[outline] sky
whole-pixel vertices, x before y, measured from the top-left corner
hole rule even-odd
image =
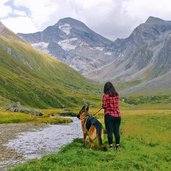
[[[89,28],[101,35],[109,39],[114,40],[117,38],[124,38],[128,37],[131,33],[139,24],[143,23],[147,20],[149,16],[157,17],[162,19],[171,21],[171,0],[0,0],[0,21],[7,27],[11,30],[16,33],[33,33],[38,31],[42,31],[49,26],[56,24],[60,19],[67,17],[71,17],[75,19],[79,20],[86,24]]]

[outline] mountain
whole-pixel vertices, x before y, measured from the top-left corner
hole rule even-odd
[[[86,73],[90,71],[94,70],[106,64],[110,63],[113,57],[111,52],[107,50],[106,46],[107,47],[113,43],[109,40],[96,33],[90,29],[83,23],[77,20],[70,18],[65,18],[58,21],[55,25],[47,27],[46,29],[41,32],[26,34],[19,33],[18,35],[23,39],[32,44],[32,46],[39,50],[43,52],[54,56],[81,73]]]
[[[104,38],[88,28],[86,25],[79,21],[69,18],[60,19],[59,22],[53,26],[51,26],[41,32],[30,34],[19,34],[20,37],[32,44],[32,46],[46,53],[56,56],[67,64],[80,72],[89,79],[96,80],[101,82],[112,81],[121,88],[123,88],[123,93],[149,93],[153,92],[160,93],[167,93],[167,90],[171,91],[170,85],[171,81],[170,73],[171,71],[171,21],[167,21],[154,17],[149,17],[145,23],[143,23],[136,27],[129,37],[124,39],[118,39],[113,42]]]
[[[115,82],[119,82],[122,87],[124,85],[132,88],[127,88],[122,92],[127,93],[153,93],[151,92],[161,93],[171,91],[171,37],[171,21],[165,21],[158,18],[153,17],[149,17],[145,23],[139,25],[132,33],[128,38],[124,39],[117,39],[109,48],[115,56],[110,64],[100,69],[85,75],[90,78],[102,81],[112,80]]]
[[[77,72],[60,61],[51,56],[42,53],[34,49],[27,43],[22,40],[16,35],[8,29],[0,22],[0,86],[0,104],[1,104],[7,101],[19,101],[22,105],[34,107],[38,108],[59,107],[64,107],[81,105],[90,100],[95,101],[98,92],[97,87],[98,85],[86,79]]]

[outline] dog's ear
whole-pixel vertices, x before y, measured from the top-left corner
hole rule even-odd
[[[88,111],[89,109],[89,105],[88,105],[85,110]]]
[[[86,110],[86,106],[84,105],[81,110],[84,111],[82,110]]]

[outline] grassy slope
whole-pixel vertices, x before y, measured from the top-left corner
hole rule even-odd
[[[52,118],[48,116],[53,112],[50,110],[44,110],[44,115],[42,116],[36,116],[22,113],[16,112],[10,112],[4,111],[0,111],[0,124],[15,123],[16,123],[32,122],[36,124],[45,123],[51,124],[68,123],[73,121],[69,118],[63,118],[59,116],[59,117]],[[57,109],[59,110],[55,110],[55,112],[56,114],[60,114],[62,111],[62,109]]]
[[[16,40],[12,41],[1,36],[0,41],[0,96],[13,101],[20,101],[24,105],[41,108],[56,107],[75,106],[79,104],[83,104],[84,102],[92,99],[92,101],[96,100],[96,95],[98,91],[97,85],[87,80],[75,71],[65,65],[61,62],[57,60],[50,56],[45,55],[39,52],[34,50],[31,46],[21,41]]]
[[[32,160],[11,170],[16,171],[40,171],[51,170],[55,171],[60,170],[64,171],[68,170],[75,171],[87,171],[91,170],[96,171],[109,170],[107,171],[120,170],[131,170],[150,170],[148,171],[157,170],[171,170],[171,164],[170,166],[171,159],[170,155],[171,151],[170,142],[171,144],[171,110],[122,110],[121,140],[122,148],[120,152],[113,151],[102,152],[97,149],[95,149],[92,151],[87,148],[82,148],[81,141],[80,139],[74,141],[73,143],[66,146],[57,154],[51,154],[46,156],[39,160]],[[105,143],[107,147],[107,138],[105,134]]]

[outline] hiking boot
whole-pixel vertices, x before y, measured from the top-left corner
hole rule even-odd
[[[113,149],[113,145],[111,143],[109,146],[109,150]]]
[[[120,151],[120,144],[116,144],[115,147],[116,151]]]

